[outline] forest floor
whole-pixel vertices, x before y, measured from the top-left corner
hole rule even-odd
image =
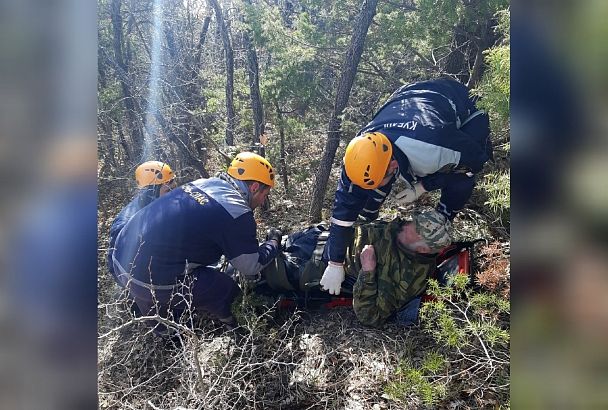
[[[252,311],[237,332],[225,332],[219,324],[209,320],[198,322],[193,333],[181,332],[181,344],[177,346],[152,333],[146,325],[133,319],[123,302],[119,290],[107,271],[105,258],[109,228],[113,219],[131,197],[125,180],[104,180],[99,183],[98,353],[99,404],[102,409],[156,409],[273,408],[296,409],[322,408],[375,409],[448,408],[509,408],[508,361],[489,363],[498,367],[490,373],[479,372],[482,361],[467,367],[461,364],[463,356],[444,354],[444,360],[450,365],[432,374],[421,370],[435,352],[445,351],[444,344],[418,324],[407,328],[390,323],[381,329],[370,329],[359,324],[351,308],[344,307],[321,311],[277,313],[275,309]],[[504,230],[473,207],[465,210],[455,221],[456,239],[488,239],[477,248],[477,286],[509,302],[509,241]],[[306,227],[312,174],[300,172],[290,179],[290,193],[281,188],[273,190],[270,210],[256,213],[260,238],[269,226],[281,227],[287,233]],[[389,198],[380,217],[389,219],[401,211]],[[291,163],[292,170],[315,169],[309,164]],[[333,196],[328,194],[323,215],[327,220]],[[331,175],[328,193],[334,190],[338,175]],[[502,317],[501,328],[509,332],[509,316]],[[496,383],[494,377],[499,373],[507,379]],[[437,198],[432,196],[425,201],[431,205]],[[502,351],[508,356],[508,344]]]

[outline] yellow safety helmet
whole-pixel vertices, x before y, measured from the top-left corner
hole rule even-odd
[[[356,185],[364,189],[376,189],[379,185],[384,177],[392,156],[392,145],[388,138],[383,134],[379,132],[374,132],[361,135],[351,140],[346,149],[344,160],[345,171],[350,180]]]
[[[139,189],[152,185],[159,185],[167,183],[174,179],[175,175],[169,165],[163,162],[157,161],[148,161],[138,166],[135,172],[135,176],[137,183]]]
[[[248,180],[260,182],[274,188],[274,172],[270,163],[263,157],[257,154],[249,152],[243,152],[238,154],[232,162],[227,171],[229,175],[238,180]]]

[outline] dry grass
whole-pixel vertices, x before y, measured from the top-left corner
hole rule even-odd
[[[99,376],[100,404],[102,408],[260,408],[355,408],[364,409],[401,407],[383,396],[383,387],[402,359],[412,353],[417,340],[416,331],[389,327],[384,331],[365,328],[358,324],[352,311],[344,309],[315,313],[304,320],[299,312],[287,315],[279,325],[272,309],[260,314],[250,315],[236,331],[225,332],[211,322],[201,322],[194,333],[175,324],[181,331],[182,346],[176,346],[153,334],[140,320],[131,318],[116,304],[99,306],[105,313],[114,310],[112,328],[100,329]]]
[[[499,294],[506,299],[510,301],[510,272],[509,249],[509,243],[492,242],[485,246],[480,248],[479,252],[480,258],[479,257],[480,264],[476,279],[481,286],[490,291]]]
[[[406,328],[388,324],[384,329],[370,329],[359,324],[351,309],[344,308],[315,312],[298,312],[286,315],[267,309],[252,311],[244,316],[236,332],[225,332],[220,325],[207,320],[197,321],[193,331],[176,323],[182,342],[177,346],[156,335],[140,320],[134,320],[121,301],[121,296],[105,268],[105,251],[109,226],[113,218],[129,199],[124,191],[110,193],[112,181],[104,181],[100,186],[99,229],[99,344],[98,374],[100,407],[104,409],[313,409],[321,408],[376,409],[429,408],[415,391],[397,399],[387,394],[387,385],[400,378],[395,374],[405,360],[419,364],[428,353],[442,347],[427,333],[417,326]],[[273,191],[271,208],[263,213],[256,213],[260,237],[269,226],[278,226],[290,232],[307,226],[308,201],[313,171],[306,171],[299,180],[296,173],[314,169],[309,162],[322,148],[309,141],[292,142],[291,152],[305,152],[310,156],[291,155],[290,168],[294,174],[290,180],[290,194],[280,188]],[[446,386],[447,392],[443,400],[431,407],[452,408],[475,408],[499,405],[504,393],[481,388],[471,393],[453,377]],[[507,252],[504,245],[496,244],[494,252],[490,246],[482,253],[480,285],[500,291],[509,285]],[[464,239],[474,239],[489,232],[481,215],[472,210],[467,210],[456,220]],[[382,215],[390,218],[398,211],[389,198]],[[326,208],[331,209],[332,194],[327,194]],[[335,168],[329,184],[338,180]]]

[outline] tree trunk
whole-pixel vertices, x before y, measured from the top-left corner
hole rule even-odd
[[[199,40],[197,44],[196,51],[193,68],[192,67],[193,72],[192,74],[195,79],[198,75],[198,71],[200,67],[201,61],[202,50],[206,40],[206,36],[208,31],[211,19],[211,16],[207,15],[204,19],[201,31],[199,36]]]
[[[278,124],[280,139],[280,171],[285,189],[285,193],[289,193],[288,176],[288,170],[286,158],[285,141],[285,137],[284,126],[285,126],[283,114],[279,106],[278,101],[275,100],[274,103],[277,114],[278,120]]]
[[[136,100],[132,94],[131,88],[128,80],[129,74],[129,65],[123,55],[123,35],[122,26],[123,22],[121,12],[121,0],[112,0],[111,5],[111,18],[114,38],[113,43],[115,62],[124,75],[119,76],[128,125],[131,138],[131,148],[128,156],[132,159],[141,158],[144,141],[143,133],[137,118],[141,114],[137,108]]]
[[[100,129],[98,131],[98,158],[103,160],[104,165],[101,172],[101,175],[108,175],[113,174],[118,167],[117,158],[115,147],[115,142],[113,136],[113,129],[110,116],[106,116],[102,119],[101,115],[98,119],[98,125]]]
[[[265,156],[264,146],[260,145],[260,137],[264,132],[264,115],[263,106],[259,84],[259,67],[256,49],[253,43],[252,36],[246,21],[245,24],[245,29],[243,33],[243,43],[247,53],[247,66],[250,94],[250,98],[252,107],[254,127],[253,140],[253,145],[258,147],[258,151],[260,155]],[[247,5],[251,5],[251,0],[244,0]]]
[[[193,60],[190,62],[189,67],[188,84],[191,91],[190,95],[192,96],[189,107],[192,108],[202,108],[206,107],[206,101],[201,92],[203,85],[200,83],[198,78],[202,63],[201,59],[203,47],[204,47],[211,19],[211,16],[207,15],[204,19],[199,37],[199,40],[196,46],[196,53]]]
[[[229,32],[222,14],[222,10],[217,0],[208,0],[209,4],[214,10],[218,26],[219,27],[224,47],[225,60],[226,64],[226,101],[227,121],[225,139],[227,145],[234,145],[234,132],[235,114],[233,94],[234,94],[234,57]]]
[[[98,133],[101,138],[99,146],[99,153],[98,155],[100,159],[105,155],[104,164],[110,166],[112,173],[117,167],[116,143],[114,140],[112,119],[110,115],[101,113],[102,108],[100,103],[99,109],[100,113],[97,122],[102,131]],[[98,60],[101,62],[98,65],[98,80],[100,89],[105,89],[108,83],[107,79],[106,64],[101,63],[102,59],[98,50]],[[107,174],[107,169],[103,169],[101,174]]]
[[[130,151],[128,143],[126,140],[123,127],[121,121],[117,120],[117,128],[118,138],[124,154],[125,162],[125,163],[134,162],[135,160],[134,158],[130,157]]]
[[[346,107],[362,53],[368,29],[376,12],[377,0],[364,0],[358,18],[351,40],[350,46],[346,54],[342,65],[343,69],[336,94],[334,109],[328,125],[328,134],[322,159],[317,173],[316,173],[309,216],[311,222],[317,222],[321,220],[321,211],[332,164],[339,144],[341,123],[340,116]]]
[[[259,69],[257,55],[255,48],[248,33],[244,33],[243,38],[244,43],[247,53],[247,65],[250,93],[250,97],[252,108],[254,124],[253,145],[258,147],[259,154],[263,156],[265,155],[264,148],[260,143],[260,137],[264,132],[264,118],[263,105],[260,92],[259,83]]]
[[[466,53],[466,45],[468,38],[463,34],[464,30],[462,28],[463,23],[461,22],[455,27],[452,45],[452,49],[446,60],[444,71],[447,74],[454,77],[464,84],[466,84],[469,74],[467,61],[465,51]]]
[[[477,48],[476,52],[475,59],[467,84],[466,84],[469,89],[474,88],[478,84],[482,77],[484,70],[484,58],[483,51],[492,45],[488,40],[491,36],[491,30],[490,21],[486,21],[484,25],[481,27],[480,38],[475,44]]]
[[[203,109],[206,105],[206,101],[201,92],[202,84],[199,84],[198,77],[202,62],[201,60],[202,52],[206,39],[211,19],[211,15],[207,15],[204,19],[199,36],[198,42],[196,46],[196,53],[188,68],[187,75],[187,97],[185,104],[188,112],[187,115],[188,120],[187,133],[193,141],[193,148],[203,164],[206,164],[208,155],[206,145],[202,133],[205,129],[200,129],[193,125],[193,111],[198,108]]]
[[[466,85],[469,89],[473,88],[479,81],[481,79],[483,63],[483,49],[478,45],[474,63],[470,73],[468,81]]]

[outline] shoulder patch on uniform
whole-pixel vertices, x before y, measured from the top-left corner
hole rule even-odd
[[[218,178],[211,178],[207,179],[201,179],[191,182],[194,186],[202,191],[220,205],[235,219],[248,212],[252,211],[249,205],[239,192],[234,189],[229,183]]]

